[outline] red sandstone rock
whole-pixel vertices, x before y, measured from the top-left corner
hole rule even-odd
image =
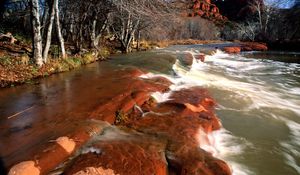
[[[205,60],[205,55],[201,54],[202,55],[198,55],[197,54],[196,59],[201,61],[202,62],[206,61]]]
[[[35,167],[38,167],[39,174],[47,174],[56,167],[60,164],[65,161],[78,149],[84,144],[93,136],[99,134],[104,128],[108,126],[107,123],[102,122],[88,121],[82,121],[81,123],[82,127],[76,128],[76,130],[68,136],[63,136],[52,142],[49,142],[43,151],[37,152],[31,162],[34,162],[34,167],[30,164],[28,162],[17,164],[11,168],[12,175],[14,171],[24,175],[35,174],[34,172],[36,172]],[[32,173],[27,173],[31,171]],[[21,164],[21,169],[20,167]]]
[[[221,175],[227,175],[231,174],[230,170],[226,163],[211,156],[211,154],[206,152],[199,147],[202,142],[207,142],[208,139],[204,140],[199,140],[199,131],[207,133],[220,128],[220,123],[219,121],[212,111],[215,104],[213,100],[209,96],[207,91],[203,89],[195,87],[190,89],[184,89],[173,93],[170,98],[171,100],[150,109],[156,113],[150,113],[143,117],[128,124],[128,126],[138,131],[164,138],[168,140],[167,153],[167,159],[171,168],[169,171],[178,174]],[[191,110],[190,106],[200,106],[205,110],[195,111]]]
[[[240,53],[242,51],[264,51],[268,50],[268,48],[266,44],[265,43],[251,42],[239,42],[236,44],[240,44],[240,46],[230,46],[222,48],[222,50],[226,52],[227,53],[231,54]]]
[[[163,92],[169,89],[169,87],[172,83],[168,79],[161,77],[157,77],[150,79],[143,79],[136,77],[137,78],[132,77],[142,74],[138,71],[133,71],[133,75],[130,77],[124,77],[118,81],[118,86],[123,88],[121,93],[117,94],[114,98],[109,101],[99,105],[92,113],[90,116],[90,118],[106,121],[112,124],[115,122],[116,112],[121,111],[126,113],[130,111],[135,105],[141,105],[145,103],[150,97],[151,93],[156,91]],[[107,94],[116,87],[107,87]]]
[[[241,43],[242,47],[242,51],[249,51],[250,49],[250,48],[255,51],[267,51],[268,49],[267,45],[265,43],[251,42],[243,42]]]
[[[171,82],[165,78],[159,77],[145,80],[138,77],[144,72],[133,69],[113,73],[114,77],[109,75],[107,79],[103,78],[101,83],[106,83],[105,89],[101,89],[103,99],[99,99],[99,103],[95,110],[89,117],[95,119],[107,121],[111,123],[115,123],[116,112],[119,110],[125,110],[122,112],[137,112],[135,117],[130,119],[123,124],[131,128],[123,128],[122,131],[112,127],[106,123],[93,121],[87,122],[78,121],[78,125],[83,127],[74,127],[71,133],[62,138],[50,143],[46,149],[36,155],[34,159],[37,163],[33,167],[30,163],[30,168],[38,167],[42,174],[46,174],[56,166],[64,161],[85,144],[92,136],[98,135],[84,148],[89,148],[89,152],[84,151],[71,162],[69,167],[65,170],[64,174],[81,174],[86,172],[103,172],[111,174],[158,174],[163,175],[169,172],[177,174],[226,175],[230,175],[230,168],[222,161],[213,157],[210,153],[199,148],[202,143],[207,144],[208,140],[199,136],[202,133],[207,133],[220,128],[220,123],[213,111],[215,103],[210,97],[206,90],[198,87],[173,92],[170,100],[162,104],[158,104],[151,102],[150,93],[157,91],[163,92],[167,90]],[[143,116],[133,109],[135,104],[141,105],[144,110],[146,107],[149,113]],[[115,82],[110,79],[115,78]],[[116,87],[114,83],[119,83]],[[106,93],[110,93],[109,97]]]
[[[195,0],[191,3],[193,3],[190,8],[191,10],[192,8],[192,13],[190,13],[190,16],[199,16],[208,19],[216,21],[226,21],[226,18],[222,16],[219,12],[219,8],[215,5],[213,3],[212,5],[210,0]]]
[[[85,153],[77,157],[69,168],[65,172],[65,174],[81,173],[88,170],[90,171],[99,169],[102,171],[108,171],[115,174],[169,174],[168,173],[187,175],[193,174],[206,175],[227,175],[231,174],[230,170],[226,163],[214,157],[209,153],[199,148],[201,144],[207,144],[208,140],[200,137],[199,133],[207,133],[220,128],[220,122],[212,111],[216,103],[210,97],[206,90],[198,87],[188,89],[184,89],[172,93],[170,97],[172,99],[162,104],[158,104],[150,107],[151,112],[142,117],[138,115],[137,117],[126,122],[126,126],[140,132],[140,134],[128,129],[122,131],[110,128],[105,129],[104,134],[97,137],[89,147],[95,150],[99,150],[98,153]],[[193,111],[190,106],[195,106],[200,107],[205,110]],[[136,94],[143,94],[143,92],[139,92]],[[165,159],[167,159],[168,165],[166,164]],[[168,154],[164,155],[165,151]]]
[[[140,175],[151,175],[149,174],[166,175],[167,173],[167,164],[164,153],[166,144],[163,140],[157,139],[156,138],[132,131],[128,131],[124,132],[114,128],[107,128],[105,132],[102,136],[98,136],[97,140],[86,149],[97,150],[99,151],[93,152],[84,153],[80,155],[74,160],[72,164],[65,172],[66,175],[70,174],[74,174],[84,170],[90,167],[98,169],[99,168],[122,175],[129,175],[133,174]]]
[[[240,53],[241,51],[241,47],[235,46],[233,47],[224,47],[223,50],[224,51],[227,53],[233,54],[234,53]]]
[[[150,114],[135,122],[130,126],[135,129],[142,132],[150,134],[154,134],[160,137],[168,139],[167,158],[169,163],[171,167],[175,169],[176,174],[199,174],[208,175],[231,174],[228,166],[222,161],[215,158],[210,154],[200,149],[201,140],[199,143],[198,137],[198,133],[202,128],[207,131],[212,131],[213,124],[208,120],[204,119],[200,116],[194,115],[196,114],[191,112],[187,112],[182,115],[175,114],[173,115],[167,115],[159,116],[161,115]]]

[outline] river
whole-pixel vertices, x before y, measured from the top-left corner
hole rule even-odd
[[[18,160],[18,154],[22,154],[16,144],[17,140],[21,140],[20,146],[28,145],[25,150],[33,152],[29,145],[38,144],[50,138],[54,138],[64,132],[58,129],[54,132],[49,132],[68,122],[72,123],[70,118],[63,119],[57,116],[76,116],[76,118],[82,118],[100,102],[96,100],[104,94],[96,91],[106,86],[97,81],[97,77],[104,75],[109,71],[122,69],[126,67],[137,67],[149,71],[144,77],[149,77],[160,75],[170,79],[174,84],[169,88],[173,91],[189,87],[198,86],[206,88],[217,102],[218,106],[216,112],[223,125],[222,129],[214,132],[209,136],[210,144],[200,147],[212,153],[215,157],[225,160],[231,167],[234,175],[300,175],[300,63],[300,53],[290,53],[274,52],[264,53],[256,52],[231,55],[218,51],[205,57],[204,63],[195,59],[200,53],[204,46],[200,45],[174,46],[165,49],[115,56],[112,60],[93,64],[72,72],[52,76],[32,85],[26,85],[0,90],[0,123],[1,135],[0,152],[3,159],[9,164]],[[192,55],[194,59],[191,65],[184,64],[180,58],[186,54]],[[156,93],[152,95],[160,102],[167,100],[168,94]],[[56,116],[56,125],[50,127],[47,132],[36,132],[43,129],[49,124],[53,123],[53,116]],[[24,111],[21,115],[15,117],[12,115],[20,111]],[[104,98],[111,98],[107,94]],[[11,120],[6,118],[12,116]]]

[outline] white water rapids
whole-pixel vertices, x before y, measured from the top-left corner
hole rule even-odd
[[[215,156],[226,161],[231,167],[234,175],[295,175],[300,174],[300,64],[294,63],[286,63],[269,60],[265,60],[250,58],[246,58],[241,55],[231,55],[218,51],[214,54],[206,57],[204,63],[194,59],[192,66],[185,66],[178,60],[173,66],[174,75],[159,75],[167,77],[175,84],[171,86],[171,90],[178,90],[182,88],[197,86],[201,86],[208,89],[218,104],[217,113],[223,124],[224,128],[209,135],[209,143],[201,145],[201,148],[210,152]],[[168,100],[170,93],[163,94],[155,93],[152,95],[160,102]],[[188,51],[173,50],[167,50],[167,52],[176,54]],[[190,53],[194,56],[200,53],[195,49],[188,49]],[[143,76],[144,78],[158,76],[151,73]]]

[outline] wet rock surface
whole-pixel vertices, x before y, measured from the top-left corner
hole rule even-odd
[[[267,51],[268,49],[267,45],[265,43],[253,42],[238,42],[230,46],[223,47],[220,49],[227,53],[231,54],[235,54],[239,53],[243,51]]]
[[[11,164],[10,169],[12,174],[25,162],[31,162],[30,167],[38,167],[39,174],[47,174],[54,170],[64,174],[125,174],[157,174],[161,175],[168,174],[180,174],[185,175],[192,174],[223,175],[232,174],[225,162],[214,157],[208,152],[200,148],[201,144],[210,144],[207,134],[222,127],[214,111],[215,103],[204,88],[196,87],[175,91],[171,93],[169,100],[158,104],[150,95],[155,92],[168,92],[171,82],[163,77],[143,78],[139,77],[147,72],[132,68],[127,68],[123,70],[110,70],[94,80],[101,80],[101,85],[96,88],[87,86],[89,90],[81,93],[88,96],[91,100],[99,99],[89,107],[85,107],[86,98],[76,104],[81,104],[78,109],[83,110],[79,114],[63,116],[65,120],[59,120],[50,128],[45,128],[34,126],[28,131],[39,129],[40,136],[36,138],[28,137],[23,138],[23,145],[27,143],[32,146],[31,153],[19,155],[17,160],[9,159]],[[20,147],[12,147],[10,151],[20,149]],[[44,138],[45,135],[52,135],[51,139]],[[11,119],[18,121],[19,117]],[[33,111],[39,110],[35,107]],[[91,112],[82,112],[87,110]]]
[[[75,174],[79,172],[83,172],[90,167],[97,169],[101,168],[106,170],[108,169],[112,170],[116,174],[160,174],[162,175],[167,174],[167,163],[165,159],[165,146],[166,144],[164,140],[160,140],[154,137],[133,131],[128,130],[126,131],[118,128],[112,127],[108,127],[103,134],[96,137],[84,148],[83,152],[79,156],[75,158],[70,167],[65,170],[65,174]]]
[[[205,134],[220,128],[220,123],[217,117],[214,115],[213,110],[215,103],[209,96],[207,90],[197,87],[189,89],[185,89],[173,92],[168,101],[158,104],[153,104],[149,107],[148,103],[141,106],[143,111],[149,111],[142,115],[133,110],[127,114],[129,116],[127,121],[119,125],[121,129],[110,127],[105,130],[104,134],[96,137],[87,147],[91,150],[100,150],[96,153],[92,152],[82,154],[77,157],[66,170],[65,174],[74,174],[80,172],[89,172],[91,167],[94,169],[110,169],[116,174],[211,174],[222,175],[231,174],[230,170],[225,162],[214,157],[209,153],[200,148],[200,144],[210,144]],[[202,109],[195,112],[190,107]],[[146,110],[145,108],[146,104],[148,105]]]

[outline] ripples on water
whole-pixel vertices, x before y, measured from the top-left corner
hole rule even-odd
[[[224,128],[209,135],[213,148],[203,145],[202,148],[212,152],[215,156],[225,160],[231,165],[234,175],[295,175],[300,174],[300,74],[300,64],[279,62],[275,60],[270,60],[262,59],[254,54],[245,56],[239,55],[229,55],[218,50],[213,56],[206,56],[205,63],[194,60],[193,66],[188,68],[184,66],[178,61],[172,66],[176,76],[166,76],[175,83],[170,90],[176,90],[187,87],[198,86],[207,87],[219,104],[217,112],[222,121]],[[178,50],[171,49],[166,51],[173,54],[190,51],[195,57],[199,52],[196,48],[182,48]],[[153,96],[160,101],[168,100],[168,94],[154,94]],[[153,74],[148,74],[147,76],[156,76]]]

